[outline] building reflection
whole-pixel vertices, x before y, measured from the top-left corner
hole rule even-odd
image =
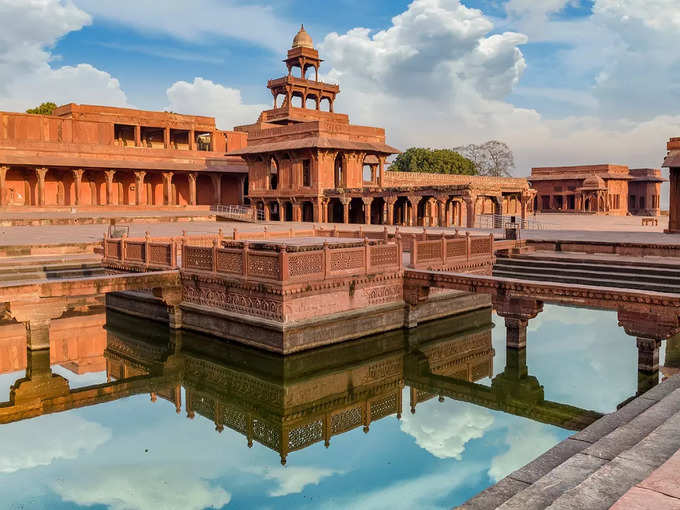
[[[189,419],[199,416],[211,421],[218,432],[228,428],[240,433],[249,447],[256,442],[278,452],[284,465],[289,454],[320,442],[330,447],[333,437],[358,428],[369,434],[373,422],[391,417],[399,419],[405,404],[413,414],[422,402],[435,398],[452,398],[572,430],[580,430],[600,417],[600,413],[544,399],[543,385],[529,372],[526,348],[507,347],[505,368],[494,377],[494,351],[492,343],[492,309],[488,308],[424,324],[415,329],[396,331],[284,357],[206,336],[168,329],[145,320],[98,309],[70,312],[50,325],[50,349],[29,350],[17,325],[0,323],[0,364],[3,374],[25,369],[25,376],[13,382],[7,402],[0,402],[0,424],[147,393],[151,401],[167,401],[181,414],[183,409]],[[79,388],[70,387],[68,380],[52,371],[57,363],[75,374],[104,371],[101,383]],[[667,340],[665,370],[678,370],[680,336]],[[409,403],[402,402],[403,387],[408,386]]]

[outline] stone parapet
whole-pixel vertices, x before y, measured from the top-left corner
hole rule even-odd
[[[511,188],[514,190],[529,189],[529,185],[527,179],[523,178],[501,177],[476,176],[452,174],[445,174],[414,172],[408,172],[386,171],[383,177],[382,183],[383,187],[426,186],[467,185],[474,187],[481,188]]]

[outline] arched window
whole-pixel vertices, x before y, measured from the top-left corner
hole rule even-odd
[[[291,105],[292,107],[301,108],[303,107],[303,98],[301,94],[299,93],[293,93],[291,100]]]
[[[334,171],[335,179],[335,187],[340,188],[344,187],[344,164],[342,154],[338,154],[336,157],[334,167],[335,173]]]
[[[276,190],[278,186],[278,164],[275,158],[271,157],[269,164],[269,189]]]

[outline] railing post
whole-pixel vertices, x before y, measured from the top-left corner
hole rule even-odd
[[[242,270],[244,278],[247,279],[248,275],[248,258],[249,244],[247,240],[243,242],[243,264],[242,262],[243,267]]]
[[[369,240],[365,237],[363,242],[364,248],[364,264],[365,274],[369,274],[370,256],[370,251]]]
[[[398,263],[399,271],[401,272],[403,268],[403,258],[402,243],[401,234],[396,234],[395,239],[397,247],[397,251]]]
[[[414,236],[411,253],[411,267],[415,269],[416,268],[417,260],[418,245],[418,241],[416,236]]]
[[[329,251],[328,242],[324,240],[323,247],[323,255],[324,253],[323,259],[324,279],[328,278],[329,268]]]
[[[466,231],[466,259],[469,260],[471,255],[471,240],[469,231]]]
[[[170,263],[172,268],[174,269],[178,267],[177,258],[177,252],[178,254],[177,245],[177,239],[173,237],[170,241],[171,241],[171,259]]]
[[[490,253],[489,255],[492,260],[494,256],[494,237],[493,233],[490,233],[489,236],[489,241]]]
[[[212,272],[215,273],[217,272],[217,252],[219,244],[219,236],[215,236],[217,237],[213,240],[212,253]]]
[[[281,282],[285,282],[289,279],[287,246],[284,243],[281,247],[281,251],[279,252],[280,270]]]
[[[383,230],[383,239],[386,243],[388,240],[388,229],[386,225]],[[397,230],[398,232],[398,227]]]
[[[143,259],[146,271],[147,270],[151,261],[150,260],[150,233],[146,230],[145,235],[144,254]]]
[[[232,236],[233,240],[237,240],[238,238],[238,228],[236,226],[233,228],[233,232]]]
[[[263,230],[263,238],[266,240],[270,239],[269,238],[269,231],[267,226],[265,226]]]
[[[183,231],[183,234],[181,242],[181,263],[182,269],[186,269],[187,263],[187,257],[186,250],[187,242],[186,231]]]
[[[126,246],[127,234],[123,232],[120,243],[121,249],[121,255],[120,259],[122,264],[125,260],[126,250]]]
[[[108,246],[107,239],[108,237],[106,232],[103,237],[103,260],[106,260],[108,257]]]
[[[218,246],[221,247],[224,236],[223,233],[222,228],[219,228],[218,231],[217,238],[218,242]]]
[[[440,243],[441,247],[441,256],[442,264],[446,264],[446,240],[443,230],[441,233]]]

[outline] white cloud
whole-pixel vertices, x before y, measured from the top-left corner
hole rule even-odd
[[[212,486],[206,481],[189,476],[182,467],[126,466],[119,468],[100,468],[81,472],[77,477],[67,478],[60,482],[54,483],[52,488],[65,501],[75,503],[82,506],[99,505],[107,505],[110,510],[144,510],[152,508],[161,508],[165,510],[201,510],[207,508],[219,509],[230,502],[232,496],[221,487]]]
[[[48,465],[58,459],[76,459],[80,454],[90,453],[111,438],[111,431],[97,423],[87,421],[71,413],[45,415],[40,417],[11,424],[3,425],[0,431],[0,473],[10,473],[21,470]]]
[[[221,129],[232,129],[235,125],[250,124],[256,121],[260,111],[272,106],[244,104],[239,90],[226,87],[203,78],[197,77],[191,83],[184,81],[175,82],[166,92],[169,102],[167,110],[179,113],[213,116]]]
[[[452,458],[461,460],[467,443],[471,440],[481,438],[492,427],[494,420],[493,414],[484,408],[448,399],[444,403],[430,402],[418,407],[415,414],[408,413],[403,416],[401,422],[401,430],[415,438],[416,444],[438,458]]]
[[[6,20],[0,35],[0,109],[21,111],[45,101],[53,101],[59,104],[68,102],[95,103],[122,106],[126,104],[126,97],[120,88],[119,82],[109,74],[88,64],[55,68],[49,64],[54,58],[49,49],[62,37],[72,31],[78,30],[91,22],[90,16],[71,3],[58,0],[0,0],[0,19]]]
[[[100,0],[76,0],[78,4],[94,16],[95,20],[102,19],[135,28],[143,33],[167,34],[173,37],[193,41],[201,41],[216,37],[229,37],[243,40],[258,45],[271,48],[278,51],[289,44],[298,27],[294,24],[283,21],[277,14],[274,7],[255,3],[230,0],[193,0],[189,2],[182,0],[166,0],[160,4],[156,2],[141,2],[137,0],[119,0],[115,2],[107,2]]]
[[[521,420],[508,429],[505,441],[510,448],[503,453],[493,458],[488,473],[490,478],[496,482],[535,459],[558,443],[560,439],[550,432],[545,425],[527,420]]]
[[[343,474],[343,471],[311,466],[293,466],[289,467],[275,466],[264,466],[250,469],[246,471],[262,476],[265,480],[272,480],[278,483],[277,487],[272,488],[268,491],[268,495],[274,497],[279,497],[302,492],[307,485],[318,485],[322,479],[338,474]]]

